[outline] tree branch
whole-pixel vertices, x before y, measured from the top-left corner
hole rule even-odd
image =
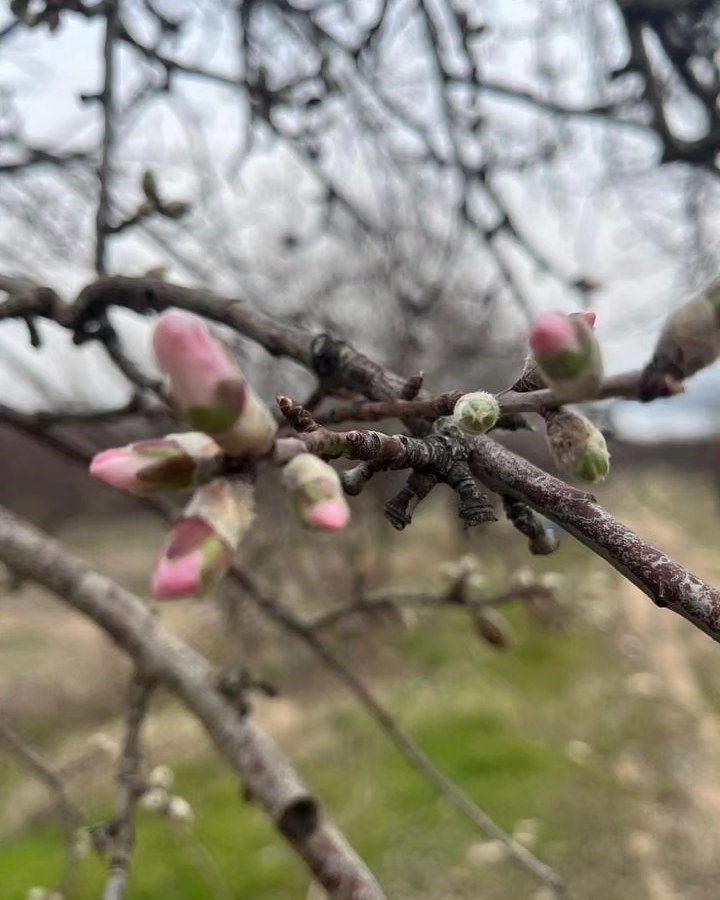
[[[134,813],[140,790],[140,767],[141,763],[140,732],[147,713],[152,687],[148,682],[133,681],[130,692],[125,741],[119,764],[118,777],[120,788],[116,817],[112,824],[113,846],[109,863],[108,874],[103,894],[103,900],[121,900],[125,897],[135,839]]]
[[[64,551],[61,545],[0,507],[0,560],[21,576],[40,583],[100,626],[134,660],[141,674],[170,688],[200,720],[221,754],[242,777],[249,795],[259,801],[274,824],[307,864],[315,878],[333,900],[382,900],[384,895],[379,885],[339,832],[323,814],[316,799],[308,791],[268,735],[249,719],[243,717],[217,689],[219,673],[207,660],[165,629],[139,599]]]
[[[632,531],[600,507],[592,496],[570,487],[485,436],[478,436],[473,441],[474,450],[471,465],[476,474],[490,489],[514,497],[554,521],[605,560],[652,599],[657,606],[669,608],[708,634],[716,641],[720,641],[720,591],[708,585],[656,548],[646,543]]]

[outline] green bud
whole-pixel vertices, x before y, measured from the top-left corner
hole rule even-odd
[[[547,419],[547,435],[550,452],[557,467],[583,481],[594,482],[605,480],[610,470],[610,457],[604,437],[598,428],[584,416],[568,410],[560,410],[549,415]]]
[[[457,402],[454,408],[453,415],[454,421],[465,430],[472,433],[485,433],[495,426],[500,415],[500,410],[498,402],[494,395],[488,392],[478,391],[463,395]]]

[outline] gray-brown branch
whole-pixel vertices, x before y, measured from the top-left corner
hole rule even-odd
[[[708,634],[716,641],[720,641],[720,591],[707,584],[658,549],[646,543],[630,529],[599,506],[591,495],[570,487],[485,436],[480,436],[473,441],[474,451],[471,464],[476,474],[490,489],[512,496],[554,521],[605,560],[652,599],[657,606],[669,608]]]
[[[102,900],[121,900],[125,897],[135,841],[135,810],[140,791],[140,777],[141,755],[140,737],[142,725],[147,714],[152,687],[148,682],[133,681],[130,690],[125,740],[119,764],[118,779],[120,788],[116,817],[112,824],[112,848]]]
[[[91,569],[89,565],[65,552],[61,545],[0,507],[0,559],[13,571],[48,588],[98,625],[132,658],[143,677],[154,679],[174,692],[198,718],[221,754],[241,776],[250,796],[259,802],[275,825],[306,863],[315,878],[333,900],[380,900],[385,896],[377,882],[334,825],[326,818],[319,806],[270,737],[252,721],[242,716],[217,689],[219,673],[205,658],[165,629],[137,597]]]

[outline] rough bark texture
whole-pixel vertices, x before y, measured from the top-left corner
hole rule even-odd
[[[720,641],[720,592],[707,584],[656,548],[646,543],[636,534],[600,507],[591,495],[575,490],[484,436],[475,439],[472,465],[475,472],[490,488],[517,498],[554,521],[604,559],[644,592],[659,606],[666,606],[709,634],[715,641]]]

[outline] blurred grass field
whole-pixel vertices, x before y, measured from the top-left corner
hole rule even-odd
[[[334,645],[438,766],[500,823],[566,876],[580,900],[715,898],[720,870],[720,734],[718,724],[720,658],[713,643],[652,604],[605,565],[568,539],[555,557],[529,561],[522,543],[503,526],[464,543],[439,508],[430,508],[405,535],[381,533],[358,553],[378,584],[411,585],[431,579],[440,559],[475,552],[498,585],[520,564],[565,574],[568,617],[564,631],[545,631],[521,608],[509,612],[514,646],[502,654],[479,642],[462,615],[451,610],[362,627],[337,636]],[[255,702],[255,711],[380,879],[390,898],[536,898],[538,886],[511,865],[410,767],[356,704],[302,652],[271,632],[260,643],[252,664],[279,684],[280,698]],[[129,898],[290,900],[316,896],[304,868],[253,806],[242,801],[237,781],[218,760],[201,731],[168,696],[158,697],[147,732],[147,764],[168,763],[176,772],[175,791],[189,800],[197,817],[191,830],[141,810]],[[112,815],[114,797],[112,758],[93,748],[98,731],[117,739],[128,670],[92,626],[27,585],[3,598],[0,655],[3,707],[33,746],[60,765],[87,759],[68,783],[93,824]],[[715,488],[700,476],[680,481],[657,471],[619,477],[603,502],[641,533],[710,581],[720,582],[720,561],[715,550],[720,529]],[[30,885],[53,885],[62,865],[61,831],[47,794],[12,757],[0,753],[0,875],[3,899],[24,898]],[[102,526],[77,523],[63,535],[80,552],[138,591],[161,531],[151,522],[120,522],[121,544]],[[218,603],[161,608],[161,617],[217,658],[230,658]],[[100,896],[104,863],[93,856],[81,861],[73,897],[86,900]],[[269,580],[276,574],[269,556],[260,568]]]

